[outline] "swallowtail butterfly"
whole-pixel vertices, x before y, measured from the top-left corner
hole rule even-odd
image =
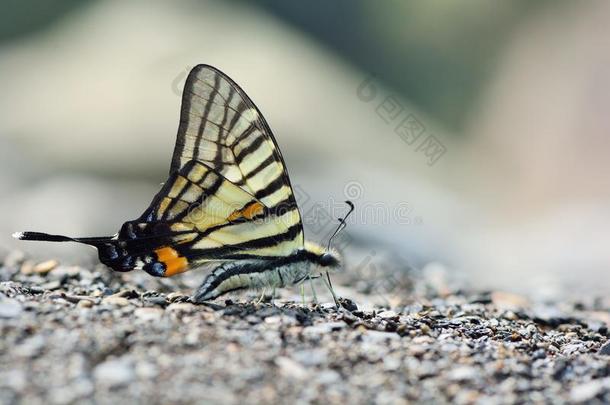
[[[195,302],[210,300],[228,292],[248,288],[282,287],[299,283],[321,270],[333,269],[340,265],[340,257],[332,249],[304,240],[303,226],[283,158],[270,128],[257,107],[239,86],[225,74],[210,65],[198,65],[188,74],[183,93],[179,127],[169,177],[143,214],[137,219],[125,223],[115,236],[77,238],[34,232],[20,232],[13,235],[19,239],[28,240],[83,243],[97,248],[100,261],[114,270],[122,272],[141,269],[156,277],[169,277],[208,264],[215,266],[193,296]]]

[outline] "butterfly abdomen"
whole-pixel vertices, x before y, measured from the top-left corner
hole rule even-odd
[[[306,259],[302,254],[297,252],[293,255],[279,259],[259,259],[230,262],[221,265],[208,275],[194,296],[195,302],[201,302],[213,299],[226,293],[242,289],[280,288],[300,283],[311,274],[313,263]]]

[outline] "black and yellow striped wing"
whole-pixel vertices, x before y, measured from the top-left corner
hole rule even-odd
[[[245,259],[267,259],[287,256],[303,247],[303,232],[301,220],[284,162],[270,129],[259,110],[239,86],[217,69],[206,65],[199,65],[190,72],[185,85],[179,129],[168,180],[141,217],[124,225],[117,238],[124,245],[114,261],[143,269],[154,275],[170,276],[205,263]],[[113,268],[118,266],[102,260]]]
[[[170,170],[170,174],[178,170],[191,159],[206,164],[230,181],[257,198],[270,208],[293,209],[298,211],[283,158],[271,131],[262,114],[241,88],[222,72],[208,65],[199,65],[192,69],[187,79],[183,94],[180,124]]]

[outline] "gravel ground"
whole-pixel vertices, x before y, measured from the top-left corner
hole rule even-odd
[[[395,290],[387,289],[383,307],[378,305],[368,283],[339,277],[337,290],[344,298],[339,309],[330,302],[301,304],[297,291],[285,290],[272,304],[270,296],[258,304],[252,293],[222,299],[210,305],[193,305],[188,298],[189,286],[138,275],[116,275],[100,266],[88,268],[58,265],[55,261],[34,263],[15,253],[6,258],[0,270],[0,403],[8,403],[229,403],[252,402],[275,403],[433,403],[484,404],[528,402],[545,403],[610,402],[610,348],[606,344],[609,303],[601,299],[583,303],[539,303],[505,292],[471,292],[455,287],[434,272],[406,272]]]

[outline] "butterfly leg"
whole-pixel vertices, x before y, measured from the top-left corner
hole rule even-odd
[[[262,303],[264,299],[266,292],[266,287],[263,287],[261,296],[260,297],[256,302],[256,305],[258,305]]]
[[[312,291],[313,297],[313,302],[317,304],[318,302],[317,295],[314,287],[312,278],[309,275],[308,278],[310,282],[310,286]]]
[[[322,277],[323,280],[326,285],[331,293],[332,296],[335,304],[338,309],[339,307],[339,303],[333,288],[332,285],[329,273],[327,272],[326,271],[326,276],[327,280],[324,279],[324,277]]]

